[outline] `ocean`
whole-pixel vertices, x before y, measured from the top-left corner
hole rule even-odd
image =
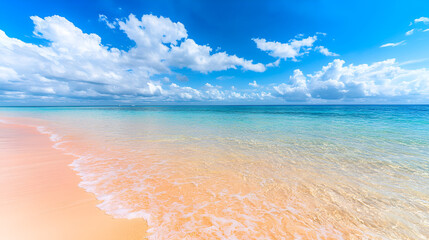
[[[16,122],[33,126],[51,138],[53,147],[76,157],[70,166],[82,179],[79,186],[95,195],[101,202],[97,207],[115,218],[145,218],[149,224],[149,239],[427,239],[429,235],[429,105],[350,105],[318,106],[146,106],[122,107],[0,107],[0,120],[4,122]]]

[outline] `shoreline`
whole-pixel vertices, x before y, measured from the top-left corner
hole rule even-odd
[[[144,219],[116,219],[96,207],[99,202],[93,194],[87,192],[78,186],[81,180],[69,165],[73,162],[74,157],[53,148],[53,143],[46,134],[40,133],[35,127],[0,122],[0,230],[0,236],[10,240],[27,239],[117,239],[146,239],[148,226]]]

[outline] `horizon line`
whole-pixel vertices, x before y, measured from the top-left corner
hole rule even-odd
[[[111,104],[105,105],[8,105],[0,106],[0,108],[15,108],[13,107],[21,108],[30,107],[34,108],[41,107],[150,107],[181,106],[213,106],[429,106],[429,103],[414,103],[410,104],[396,103],[386,103],[388,104],[372,103],[360,104],[352,103],[348,104],[344,103],[337,104],[194,104],[196,105],[188,104],[159,104],[137,105],[138,104],[122,105],[118,104],[112,105]]]

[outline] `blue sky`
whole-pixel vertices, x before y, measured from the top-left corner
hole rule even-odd
[[[5,33],[0,36],[0,105],[68,105],[91,104],[321,104],[344,103],[429,103],[429,29],[429,1],[423,1],[334,1],[303,1],[58,1],[14,1],[2,3],[0,9],[0,30]]]

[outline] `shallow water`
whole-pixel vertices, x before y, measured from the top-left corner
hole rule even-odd
[[[36,127],[43,133],[50,135],[55,147],[77,156],[72,166],[82,178],[81,187],[94,194],[103,202],[98,206],[107,213],[119,218],[144,218],[148,220],[152,239],[369,239],[426,239],[429,234],[429,106],[149,106],[138,107],[0,108],[0,119],[7,121],[23,121]]]

